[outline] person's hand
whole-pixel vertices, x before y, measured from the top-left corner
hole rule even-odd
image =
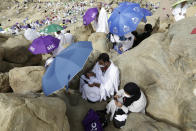
[[[92,84],[88,84],[89,87],[94,87],[94,83]]]
[[[123,52],[123,48],[121,47],[118,49]]]
[[[89,72],[85,74],[86,78],[88,78],[88,80],[91,76],[90,72]]]
[[[116,95],[115,94],[114,99],[117,99],[121,96]]]
[[[94,77],[96,77],[96,74],[93,72],[91,72]]]
[[[96,77],[96,74],[93,72],[88,72],[87,74],[86,72],[86,77],[89,78],[92,76]]]
[[[93,85],[99,88],[100,88],[100,83],[93,83]]]
[[[88,80],[89,78],[89,76],[87,72],[85,75],[85,76]]]
[[[118,107],[122,107],[122,104],[120,102],[116,101],[115,102],[116,106]]]

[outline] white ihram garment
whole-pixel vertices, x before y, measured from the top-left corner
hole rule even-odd
[[[34,30],[29,28],[26,30],[25,29],[24,36],[27,40],[32,41],[40,36],[40,34]]]
[[[89,87],[88,84],[86,84],[82,78],[80,81],[80,90],[82,94],[82,96],[86,101],[87,99],[93,102],[95,102],[103,100],[104,99],[105,101],[107,96],[110,97],[115,94],[113,93],[118,91],[119,79],[119,71],[117,67],[111,61],[111,65],[110,66],[104,74],[102,72],[100,67],[98,63],[97,62],[92,71],[93,72],[96,74],[96,78],[100,83],[101,84],[99,88],[97,87]]]
[[[181,20],[185,18],[184,13],[185,15],[188,7],[188,4],[185,4],[183,8],[181,8],[181,4],[178,5],[173,9],[172,14],[173,14],[176,21],[177,21]]]
[[[58,48],[57,48],[53,51],[53,55],[56,56],[59,54],[60,54],[60,52],[65,48],[63,47],[66,43],[67,45],[67,42],[64,34],[62,32],[61,34],[56,37],[60,40],[60,42]]]
[[[109,34],[108,20],[108,16],[106,10],[103,8],[102,7],[99,13],[98,19],[98,23],[95,19],[94,25],[97,33],[98,32],[103,32],[107,34],[108,32]]]

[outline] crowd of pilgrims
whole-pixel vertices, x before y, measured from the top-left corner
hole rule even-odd
[[[115,127],[120,128],[124,126],[127,118],[128,114],[132,112],[136,112],[145,113],[145,109],[147,104],[147,100],[144,93],[136,83],[130,82],[125,85],[123,89],[119,90],[120,78],[120,73],[118,68],[112,61],[107,53],[102,53],[98,57],[93,69],[84,74],[80,78],[80,91],[82,95],[82,98],[88,101],[93,103],[100,102],[103,100],[107,100],[108,98],[112,98],[110,102],[106,105],[106,112],[111,115],[109,120],[113,120]],[[139,45],[143,40],[147,38],[152,34],[153,28],[151,24],[147,23],[144,28],[144,32],[139,34],[135,31],[128,33],[123,36],[116,35],[109,32],[108,21],[108,16],[107,12],[101,2],[97,3],[97,7],[99,14],[94,22],[87,26],[91,26],[97,32],[102,32],[107,34],[107,38],[112,45],[112,49],[114,49],[118,54],[122,54],[127,51]],[[59,31],[54,34],[60,41],[59,47],[51,53],[52,57],[47,60],[45,65],[46,69],[51,64],[55,57],[57,55],[68,45],[74,43],[73,36],[68,29],[67,31]],[[178,12],[179,6],[177,6],[172,13],[177,14],[175,17],[176,21],[185,17],[184,14],[182,17]],[[25,32],[33,31],[32,26],[37,26],[32,24],[28,24]],[[186,3],[182,3],[182,8],[186,7]],[[20,28],[17,25],[16,27],[19,31]],[[67,14],[71,13],[69,9]],[[49,7],[53,5],[48,4]],[[47,20],[46,23],[51,21]],[[73,21],[67,21],[71,23]]]
[[[123,89],[119,90],[120,79],[120,75],[118,67],[114,64],[107,53],[103,53],[99,55],[99,56],[92,70],[91,70],[84,74],[80,78],[80,93],[82,94],[82,98],[92,103],[100,102],[109,98],[113,98],[106,107],[105,112],[111,115],[110,120],[114,121],[116,127],[119,128],[125,125],[125,123],[127,116],[130,112],[138,112],[145,113],[145,109],[147,102],[146,98],[144,94],[137,84],[131,82],[126,84]],[[107,22],[108,18],[106,11],[100,2],[97,6],[99,13],[96,21],[88,26],[92,26],[96,32],[102,32],[107,34],[107,38],[113,46],[112,48],[119,53],[119,55],[135,47],[142,41],[151,35],[153,29],[151,24],[145,24],[145,28],[143,33],[139,34],[136,31],[129,33],[122,37],[109,33]],[[52,57],[46,61],[46,69],[51,64],[55,57],[57,55],[64,49],[65,43],[68,43],[67,38],[60,30],[56,34],[57,38],[61,40],[58,48],[51,53]]]

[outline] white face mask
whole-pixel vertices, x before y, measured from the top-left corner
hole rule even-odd
[[[105,66],[99,64],[100,68],[105,67]]]
[[[127,97],[129,98],[132,97],[124,92],[124,97]]]

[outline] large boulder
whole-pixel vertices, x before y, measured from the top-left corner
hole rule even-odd
[[[91,24],[88,26],[84,26],[82,22],[78,22],[78,23],[73,24],[69,26],[66,30],[70,30],[70,31],[73,35],[75,39],[75,41],[87,41],[89,37],[91,34],[92,32],[93,34],[93,29],[91,25]]]
[[[11,91],[11,89],[9,83],[9,74],[7,73],[0,73],[0,93],[6,93]]]
[[[11,70],[10,69],[9,75],[9,79],[11,88],[13,89],[14,93],[19,93],[23,94],[27,93],[36,92],[40,91],[42,86],[42,77],[44,73],[45,70],[44,67],[38,66],[31,66],[29,67],[15,68]]]
[[[147,112],[157,119],[172,123],[187,131],[196,130],[195,122],[196,120],[196,97],[193,92],[196,88],[196,84],[195,77],[196,72],[195,68],[196,64],[196,52],[195,54],[196,47],[194,44],[196,37],[196,35],[190,35],[192,29],[196,27],[196,17],[186,19],[173,24],[169,31],[165,33],[158,33],[153,35],[147,39],[143,41],[140,45],[133,49],[124,53],[113,59],[114,63],[119,67],[121,76],[121,88],[128,82],[132,81],[138,84],[146,94],[148,99],[148,103]]]
[[[154,120],[151,118],[141,113],[131,113],[128,117],[126,121],[126,125],[121,129],[120,130],[116,128],[112,125],[111,125],[104,130],[106,131],[133,131],[131,130],[136,131],[180,131],[180,130],[168,124]]]
[[[1,114],[0,123],[1,124],[0,129],[2,131],[23,131],[21,130],[28,131],[42,131],[40,130],[47,131],[70,131],[68,120],[66,116],[66,105],[63,101],[58,98],[46,97],[42,97],[36,98],[28,96],[21,96],[13,94],[0,94],[0,116]]]
[[[5,49],[1,47],[0,48],[0,61],[2,61],[4,57],[5,53]]]
[[[91,103],[82,99],[81,95],[76,91],[72,90],[69,89],[69,93],[64,93],[63,91],[59,91],[57,94],[61,99],[65,100],[67,109],[67,118],[68,116],[71,131],[83,131],[84,129],[83,124],[82,126],[82,121],[87,113],[89,109],[97,110],[101,110],[105,109],[107,102],[103,101],[104,102]]]
[[[11,37],[5,42],[1,45],[5,50],[5,53],[4,60],[9,62],[10,63],[22,64],[24,65],[30,63],[33,65],[39,64],[41,61],[41,56],[39,55],[33,55],[28,49],[29,45],[30,45],[29,41],[28,41],[21,35],[11,38],[13,37]],[[34,59],[32,64],[31,62],[32,58],[33,60]]]
[[[192,7],[194,6],[188,8],[186,13],[187,17],[191,17],[196,16],[196,6]]]
[[[4,73],[9,71],[9,70],[14,68],[15,67],[21,67],[24,65],[20,64],[10,63],[6,61],[2,60],[1,62],[0,60],[0,64],[1,68],[0,66],[0,72]]]
[[[0,47],[2,43],[9,39],[9,36],[4,34],[0,34]]]
[[[92,43],[93,49],[101,52],[108,52],[109,50],[109,43],[107,41],[106,34],[104,33],[98,32],[100,33],[94,33],[89,37],[88,41],[92,41]]]
[[[5,36],[1,35],[0,38],[0,66],[1,64],[0,72],[7,72],[11,69],[15,67],[29,66],[40,65],[42,61],[42,59],[41,55],[33,55],[28,49],[29,45],[30,45],[29,41],[28,41],[21,35],[13,37],[14,36]]]
[[[56,94],[62,99],[65,100],[67,107],[67,116],[69,120],[71,130],[76,131],[83,131],[83,126],[81,121],[83,120],[89,109],[98,110],[104,110],[109,100],[105,102],[106,101],[95,103],[91,103],[82,99],[81,95],[77,94],[79,93],[73,90],[70,90],[69,95],[68,93],[64,93],[64,91],[60,91]],[[131,113],[128,117],[126,124],[126,126],[119,131],[128,131],[132,130],[137,131],[143,131],[147,130],[152,131],[179,131],[178,129],[170,125],[163,122],[159,122],[143,114],[135,113]],[[120,130],[114,127],[112,122],[110,122],[108,126],[103,130],[108,131],[118,131]]]

